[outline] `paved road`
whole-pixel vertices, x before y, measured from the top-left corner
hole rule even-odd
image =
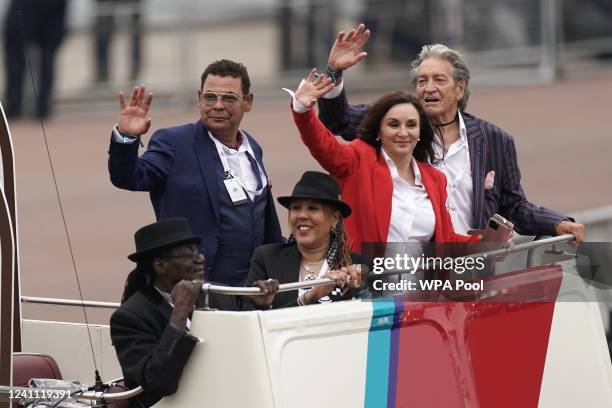
[[[612,172],[609,122],[612,91],[612,74],[554,84],[475,89],[468,110],[495,123],[515,135],[525,190],[533,202],[570,213],[606,205],[612,203]],[[98,113],[46,122],[48,141],[61,195],[84,298],[92,300],[119,301],[124,280],[133,265],[124,257],[133,250],[133,231],[155,219],[146,193],[123,192],[113,187],[108,180],[106,165],[109,130],[116,120],[114,115],[102,116]],[[39,122],[13,122],[11,126],[17,157],[18,209],[22,274],[21,279],[23,294],[33,296],[79,298]],[[277,196],[288,193],[303,171],[319,168],[299,141],[288,110],[288,101],[284,99],[259,101],[255,98],[255,110],[246,116],[245,127],[256,136],[264,149],[264,158]],[[198,116],[195,105],[189,112],[161,112],[153,106],[153,129],[196,120]],[[78,318],[78,312],[27,305],[24,309],[24,317],[43,317],[61,320]],[[107,323],[108,312],[92,311],[90,321]],[[370,102],[377,94],[352,95],[355,102]],[[286,211],[278,207],[282,225],[286,224]]]

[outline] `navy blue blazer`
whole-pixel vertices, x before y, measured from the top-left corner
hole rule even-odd
[[[473,228],[482,229],[493,214],[497,213],[512,221],[518,233],[524,235],[554,235],[554,228],[561,220],[574,220],[547,208],[537,206],[528,201],[520,182],[521,177],[517,159],[516,149],[512,136],[494,125],[462,111],[467,133],[473,182]],[[367,104],[349,105],[344,88],[340,96],[333,99],[320,98],[319,103],[319,119],[334,133],[349,141],[356,138],[360,124],[367,111]],[[484,189],[485,175],[491,171],[495,171],[495,181],[492,189]]]
[[[175,217],[184,217],[188,219],[191,229],[195,234],[203,236],[201,247],[205,252],[208,272],[214,263],[220,238],[219,209],[220,198],[219,184],[216,178],[216,163],[220,164],[218,153],[213,143],[208,136],[208,131],[200,120],[193,123],[157,130],[151,138],[146,151],[138,158],[138,142],[127,144],[116,142],[111,135],[108,166],[111,181],[116,187],[133,191],[148,191],[157,220]],[[271,190],[271,186],[269,182],[265,194],[267,194],[266,219],[264,243],[282,242],[283,240]],[[261,147],[251,136],[244,132],[255,155],[255,158],[264,170]]]

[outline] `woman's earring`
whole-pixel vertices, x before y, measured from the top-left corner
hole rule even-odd
[[[378,136],[376,139],[377,142],[380,142],[380,138]]]

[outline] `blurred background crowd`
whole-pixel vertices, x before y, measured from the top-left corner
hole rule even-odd
[[[3,11],[4,55],[0,84],[4,90],[3,99],[8,116],[50,116],[52,111],[82,110],[111,97],[117,89],[136,83],[146,83],[169,103],[184,102],[182,93],[190,89],[202,68],[224,50],[227,57],[246,62],[257,90],[277,85],[282,78],[303,73],[308,67],[325,65],[328,49],[339,29],[362,21],[375,33],[367,47],[369,55],[361,70],[375,73],[357,84],[375,89],[382,85],[403,84],[405,68],[423,44],[439,42],[467,53],[477,83],[505,83],[517,81],[547,81],[562,77],[571,71],[607,66],[612,60],[612,0],[606,0],[272,0],[227,0],[220,2],[187,0],[0,0]],[[31,83],[24,87],[23,41],[25,37],[42,101],[35,105]]]

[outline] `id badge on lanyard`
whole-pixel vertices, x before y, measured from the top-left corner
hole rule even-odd
[[[259,190],[252,191],[238,178],[231,173],[229,163],[222,146],[220,142],[218,142],[209,132],[209,137],[213,142],[217,150],[224,172],[224,176],[223,181],[226,189],[235,207],[236,206],[247,203],[249,199],[247,195],[247,190],[255,196],[259,195],[264,190],[264,186]]]
[[[237,180],[229,171],[225,171],[223,181],[226,189],[235,207],[236,206],[241,205],[248,202],[248,198],[245,191]]]

